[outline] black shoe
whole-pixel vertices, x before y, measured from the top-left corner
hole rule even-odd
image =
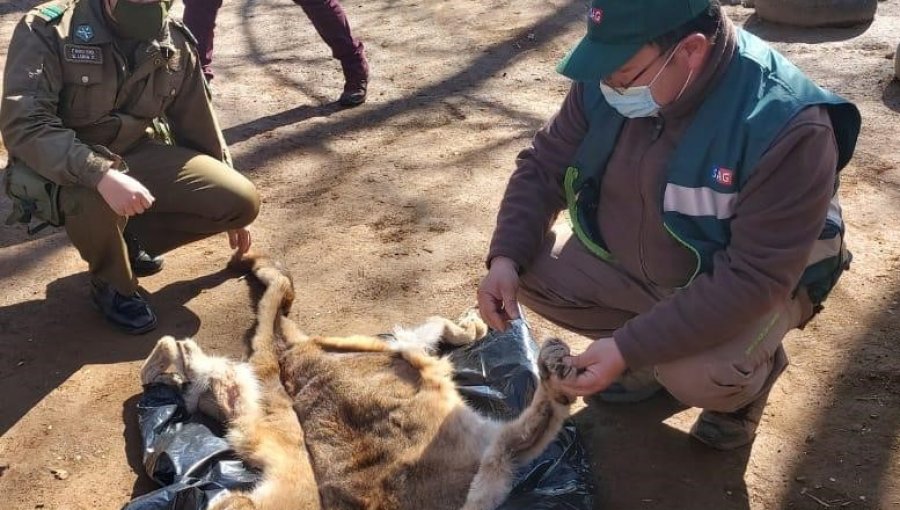
[[[344,90],[338,101],[341,106],[346,107],[353,107],[361,105],[366,101],[367,89],[367,80],[350,80],[345,83]]]
[[[147,302],[136,292],[130,296],[123,296],[106,283],[98,280],[91,280],[91,298],[94,305],[104,316],[106,320],[129,334],[139,335],[155,329],[157,325],[157,318]]]
[[[127,247],[129,260],[133,274],[137,277],[146,277],[158,273],[163,269],[164,259],[162,256],[152,256],[141,247],[136,237],[126,231],[123,236]]]

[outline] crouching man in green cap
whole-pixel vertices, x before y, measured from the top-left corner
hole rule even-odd
[[[559,72],[575,80],[561,108],[520,155],[505,192],[487,259],[489,270],[478,291],[479,309],[490,325],[502,330],[521,302],[554,323],[595,340],[585,352],[572,360],[581,371],[569,391],[610,401],[629,402],[645,399],[663,387],[684,404],[704,409],[690,434],[711,447],[727,450],[751,444],[770,388],[788,363],[781,341],[789,330],[803,326],[818,310],[850,259],[843,242],[844,228],[836,195],[838,174],[851,158],[860,126],[859,110],[841,98],[822,89],[763,41],[733,26],[717,2],[706,0],[594,0],[589,10],[587,35],[559,65]],[[551,227],[562,210],[567,210],[571,228]]]
[[[245,252],[251,243],[247,227],[258,214],[259,200],[255,187],[231,167],[227,148],[208,99],[204,79],[190,34],[167,15],[172,0],[59,0],[35,7],[17,26],[9,46],[0,107],[0,132],[10,154],[10,164],[5,173],[5,190],[13,200],[14,212],[7,223],[40,221],[64,227],[92,273],[91,300],[110,322],[130,333],[139,334],[154,329],[158,319],[138,290],[137,276],[147,276],[162,269],[161,254],[188,243],[226,231],[232,247]]]

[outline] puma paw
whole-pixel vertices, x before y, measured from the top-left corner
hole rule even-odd
[[[538,359],[538,366],[541,383],[545,390],[552,394],[555,400],[565,405],[571,404],[574,400],[571,396],[565,394],[559,387],[559,382],[574,379],[576,371],[568,359],[571,353],[568,345],[559,339],[552,338],[545,341],[540,351]]]
[[[473,342],[481,339],[487,335],[488,327],[481,317],[476,307],[472,307],[462,314],[462,316],[457,320],[457,324],[471,336]]]
[[[570,351],[569,346],[559,339],[552,338],[545,341],[540,351],[538,359],[538,363],[541,379],[545,380],[554,376],[559,379],[566,379],[574,373],[574,367],[566,360],[570,355]]]

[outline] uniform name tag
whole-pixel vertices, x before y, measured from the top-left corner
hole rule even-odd
[[[76,63],[103,64],[103,55],[100,47],[69,44],[65,44],[64,49],[64,57],[67,62]]]

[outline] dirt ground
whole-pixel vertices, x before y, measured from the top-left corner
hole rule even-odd
[[[370,101],[358,109],[340,110],[331,104],[343,85],[338,68],[300,10],[288,0],[242,0],[226,3],[219,18],[214,99],[237,165],[257,183],[265,203],[253,230],[257,246],[283,259],[294,273],[300,296],[292,314],[307,330],[321,333],[378,332],[434,314],[453,316],[473,303],[496,210],[515,155],[560,103],[569,83],[554,73],[555,62],[583,32],[584,2],[556,0],[422,2],[418,0],[379,0],[345,2],[355,33],[366,43],[372,67]],[[663,396],[633,407],[580,404],[575,417],[591,450],[600,509],[900,509],[900,315],[900,227],[900,84],[891,81],[893,51],[900,39],[900,0],[880,1],[877,21],[864,28],[803,31],[764,24],[743,7],[728,7],[731,17],[773,43],[815,79],[859,104],[865,121],[856,157],[844,173],[842,196],[854,262],[821,315],[803,331],[792,332],[785,342],[793,364],[775,387],[755,446],[735,453],[714,453],[690,441],[685,433],[696,413]],[[229,255],[224,235],[170,253],[165,272],[142,281],[161,319],[158,331],[139,337],[124,336],[109,329],[88,303],[85,266],[62,232],[50,230],[31,238],[20,228],[0,228],[0,507],[11,509],[115,509],[155,487],[142,472],[135,407],[140,391],[138,365],[160,335],[194,336],[211,352],[238,355],[243,334],[252,325],[253,305],[247,283],[222,270]],[[0,5],[0,66],[14,24],[35,0],[4,0]],[[11,203],[0,197],[0,218],[7,216]],[[558,332],[538,320],[539,334]],[[583,348],[586,341],[565,334]]]

